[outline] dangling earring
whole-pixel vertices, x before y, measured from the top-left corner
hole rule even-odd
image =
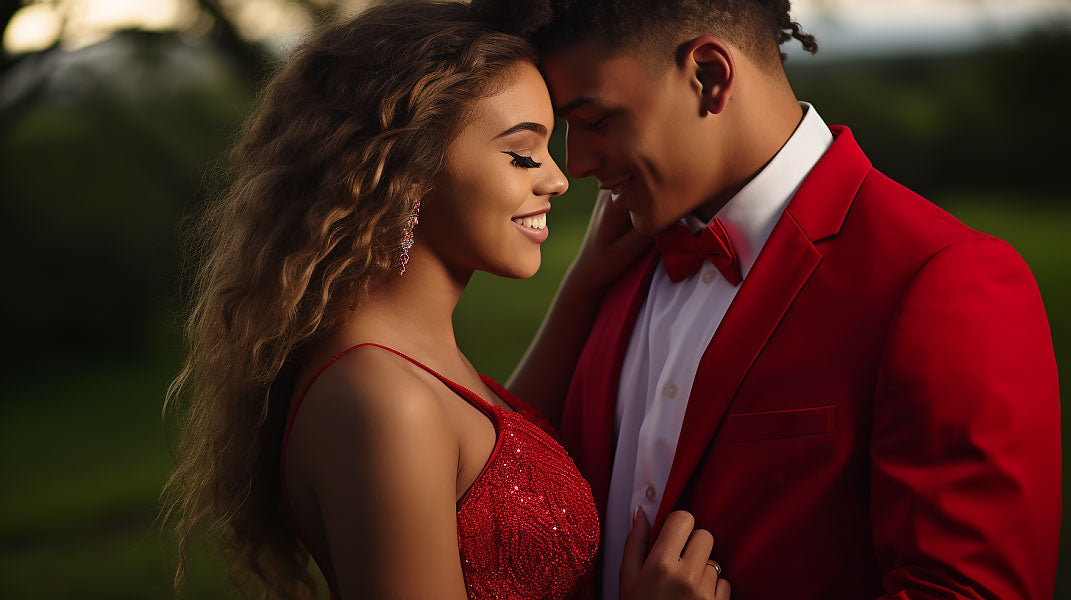
[[[400,269],[400,275],[404,275],[405,271],[410,259],[409,251],[413,245],[414,241],[414,228],[418,221],[418,217],[420,209],[420,201],[418,197],[414,202],[412,211],[409,217],[403,236],[401,247],[402,248],[400,260],[401,264]]]

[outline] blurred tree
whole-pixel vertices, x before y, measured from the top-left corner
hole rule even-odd
[[[241,66],[249,82],[255,85],[267,72],[270,57],[267,51],[259,44],[249,40],[241,35],[228,13],[223,8],[218,0],[196,0],[197,4],[201,10],[211,18],[213,24],[210,35],[222,50],[233,56]]]
[[[347,3],[330,0],[292,0],[297,4],[301,6],[318,22],[330,21],[338,17],[343,9],[343,5]]]
[[[250,93],[239,65],[205,40],[186,40],[174,34],[125,31],[106,41],[74,52],[52,50],[24,58],[4,75],[0,121],[0,220],[7,230],[0,240],[0,267],[5,284],[0,291],[3,339],[14,340],[2,349],[4,367],[20,369],[36,362],[43,354],[60,350],[84,357],[132,356],[160,347],[173,334],[177,268],[176,223],[204,194],[206,167],[217,160],[249,104]]]
[[[1071,22],[1055,22],[1030,31],[1011,43],[995,42],[981,49],[941,55],[915,54],[821,62],[791,61],[786,66],[798,96],[815,104],[828,122],[848,124],[876,165],[896,179],[927,196],[950,190],[989,189],[1027,191],[1052,200],[1064,196],[1062,140],[1071,135],[1071,121],[1063,115],[1071,98],[1071,80],[1062,76],[1064,59],[1071,50]]]
[[[6,29],[6,27],[15,13],[22,7],[23,3],[21,0],[0,0],[0,32]]]
[[[73,51],[56,48],[17,57],[0,76],[0,220],[8,229],[0,240],[1,328],[8,343],[3,351],[5,368],[21,369],[55,347],[98,357],[137,354],[157,348],[174,333],[178,263],[176,225],[215,183],[211,171],[249,105],[255,84],[265,74],[273,52],[243,29],[237,2],[225,0],[187,0],[200,11],[202,35],[124,31],[103,42]],[[960,55],[895,57],[837,62],[789,61],[790,75],[801,98],[814,101],[829,122],[850,124],[870,156],[889,174],[928,196],[945,189],[996,188],[1063,194],[1061,140],[1071,135],[1071,124],[1063,114],[1071,94],[1061,61],[1071,49],[1071,27],[1055,26],[1026,36],[1021,42]],[[324,0],[292,0],[313,20],[332,19],[357,4]],[[565,201],[554,219],[581,222],[586,203]],[[564,158],[562,130],[551,141],[555,157]],[[573,186],[572,198],[584,198],[591,182]]]
[[[0,0],[0,38],[14,15],[22,6],[22,0]],[[4,71],[8,65],[14,61],[14,57],[9,54],[6,49],[0,46],[0,74]]]
[[[244,69],[251,83],[256,83],[265,75],[272,56],[261,42],[243,31],[236,16],[249,8],[242,0],[179,0],[204,15],[200,22],[208,22],[210,26],[207,36],[217,44],[220,49],[231,54]],[[53,7],[57,13],[63,15],[65,21],[84,19],[94,2],[87,0],[0,0],[0,33],[4,32],[20,8],[34,4],[45,4]],[[293,7],[305,13],[308,17],[307,22],[314,23],[333,20],[345,10],[351,10],[368,4],[368,0],[275,0],[276,5]],[[16,59],[4,51],[1,55],[5,63]],[[62,31],[60,37],[66,37]]]

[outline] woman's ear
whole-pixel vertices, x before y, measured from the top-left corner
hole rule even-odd
[[[723,41],[713,37],[704,35],[696,38],[684,46],[682,54],[683,66],[692,73],[699,97],[699,108],[700,116],[721,113],[727,105],[733,90],[735,71],[735,64],[731,50]]]

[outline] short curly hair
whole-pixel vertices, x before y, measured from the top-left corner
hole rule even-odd
[[[663,0],[656,2],[641,0],[472,0],[471,7],[478,16],[506,32],[530,39],[543,54],[586,38],[594,38],[611,50],[640,49],[659,57],[672,59],[681,43],[695,36],[708,34],[725,39],[740,48],[758,64],[770,65],[783,63],[787,56],[779,49],[782,43],[794,39],[800,41],[806,51],[815,54],[818,48],[814,36],[802,32],[799,24],[790,18],[791,0]]]

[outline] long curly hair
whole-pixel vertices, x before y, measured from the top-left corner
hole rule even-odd
[[[323,28],[304,43],[267,84],[229,157],[229,187],[206,205],[195,220],[188,248],[195,268],[185,334],[188,351],[183,368],[168,388],[163,410],[165,420],[178,413],[177,467],[162,492],[164,522],[173,526],[180,551],[174,587],[181,589],[188,545],[195,531],[206,527],[228,561],[230,578],[243,590],[251,583],[261,597],[312,598],[316,587],[308,571],[309,555],[301,546],[284,507],[278,468],[282,433],[297,363],[311,345],[337,328],[348,309],[358,305],[371,283],[399,267],[400,245],[414,204],[413,189],[429,190],[444,175],[446,147],[464,125],[473,101],[494,91],[511,65],[536,59],[532,47],[521,38],[498,32],[476,18],[463,3],[407,1],[374,7],[351,20]]]

